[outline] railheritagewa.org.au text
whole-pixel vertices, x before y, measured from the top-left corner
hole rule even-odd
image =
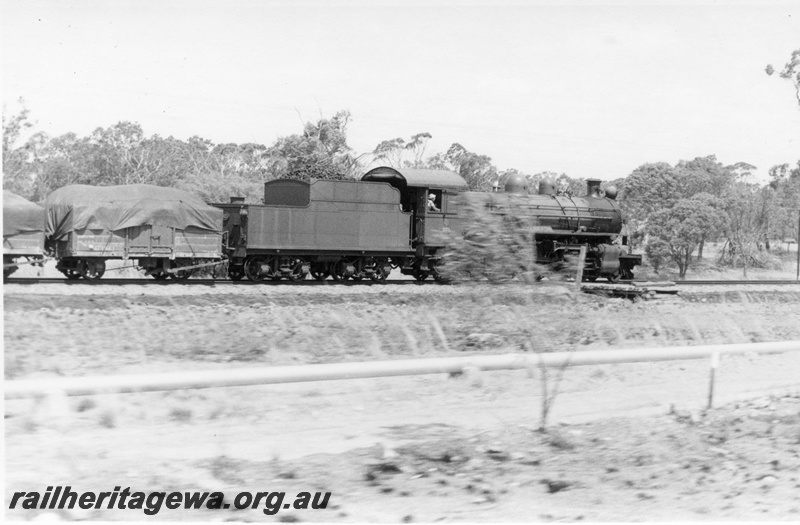
[[[48,486],[44,492],[13,492],[8,509],[43,510],[84,509],[133,510],[142,512],[147,515],[157,515],[162,509],[175,510],[192,510],[201,509],[214,510],[235,508],[240,510],[247,509],[261,509],[264,514],[273,515],[282,510],[293,510],[325,509],[330,501],[331,492],[300,492],[293,496],[287,496],[287,492],[258,492],[246,491],[237,493],[231,501],[223,492],[198,492],[132,491],[130,487],[115,486],[113,491],[105,492],[86,491],[82,492],[74,491],[71,486]]]

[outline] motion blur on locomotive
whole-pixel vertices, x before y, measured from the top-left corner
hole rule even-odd
[[[214,205],[224,210],[225,247],[230,278],[238,280],[244,277],[254,281],[287,279],[294,281],[305,279],[308,274],[319,280],[331,277],[337,281],[370,279],[384,282],[394,268],[421,281],[430,276],[438,280],[447,234],[463,235],[470,229],[462,206],[477,204],[513,220],[518,227],[534,233],[536,259],[538,264],[558,264],[580,253],[581,247],[586,247],[584,277],[592,281],[602,276],[610,281],[633,277],[633,268],[641,262],[641,256],[630,254],[622,230],[622,216],[613,187],[600,191],[600,181],[589,180],[585,198],[560,194],[551,182],[543,180],[538,194],[530,195],[524,178],[510,178],[503,193],[468,192],[465,180],[453,171],[380,167],[369,171],[358,181],[311,180],[276,180],[265,183],[264,204],[247,204],[233,197],[230,203]]]
[[[530,194],[526,178],[516,175],[507,179],[503,193],[468,192],[460,196],[462,206],[483,206],[511,223],[517,231],[530,233],[535,245],[536,262],[541,265],[562,266],[569,261],[578,262],[582,246],[586,248],[582,278],[593,281],[601,277],[613,282],[634,277],[633,268],[641,263],[641,255],[631,254],[627,245],[627,236],[623,235],[623,217],[619,205],[616,201],[617,191],[613,185],[601,191],[601,181],[597,179],[587,180],[586,196],[571,196],[568,191],[559,190],[552,180],[547,179],[540,181],[537,194]],[[468,225],[463,223],[460,230],[467,231]]]

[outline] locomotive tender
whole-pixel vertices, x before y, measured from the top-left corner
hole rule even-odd
[[[469,226],[462,207],[465,202],[479,203],[496,213],[513,216],[521,227],[535,233],[537,263],[557,263],[587,247],[584,276],[591,280],[604,277],[611,281],[633,277],[632,268],[641,263],[641,256],[629,254],[622,233],[622,217],[614,188],[608,188],[605,195],[600,194],[598,181],[589,181],[587,197],[559,196],[547,181],[540,186],[540,195],[529,195],[521,179],[510,179],[504,194],[468,192],[465,180],[452,171],[380,167],[369,171],[358,181],[314,180],[276,180],[265,183],[264,204],[246,204],[235,198],[230,203],[213,205],[222,208],[230,277],[236,281],[245,277],[253,281],[287,279],[295,281],[305,279],[308,273],[320,281],[330,276],[336,281],[369,279],[383,282],[394,268],[421,281],[430,276],[440,280],[438,266],[447,233],[464,233]]]

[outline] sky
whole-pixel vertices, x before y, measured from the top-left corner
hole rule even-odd
[[[443,152],[456,141],[472,152],[489,156],[500,170],[515,168],[528,174],[551,171],[576,177],[610,179],[626,176],[643,163],[681,161],[714,154],[724,164],[746,162],[757,166],[756,179],[764,181],[770,166],[800,161],[800,108],[790,81],[764,73],[768,63],[780,70],[800,44],[800,1],[621,2],[351,1],[160,0],[0,0],[3,116],[18,114],[22,97],[37,130],[56,136],[70,131],[82,136],[122,121],[138,122],[146,134],[185,139],[197,135],[217,143],[273,143],[280,137],[302,132],[303,123],[349,110],[348,143],[356,154],[370,153],[380,141],[431,132],[427,153]]]

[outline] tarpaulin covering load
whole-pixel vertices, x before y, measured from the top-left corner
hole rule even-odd
[[[127,228],[148,225],[159,225],[184,230],[189,227],[218,232],[222,229],[223,210],[208,205],[196,196],[174,188],[138,184],[119,186],[69,185],[54,191],[47,197],[45,204],[47,210],[46,233],[52,240],[63,240],[71,232],[85,229],[115,231]]]
[[[3,235],[6,236],[16,235],[24,233],[32,233],[44,231],[45,223],[45,215],[44,208],[21,197],[7,190],[3,190]]]

